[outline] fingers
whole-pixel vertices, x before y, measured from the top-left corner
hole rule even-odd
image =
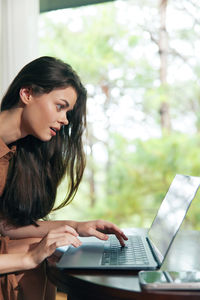
[[[123,248],[125,245],[125,241],[129,240],[128,239],[128,238],[121,230],[118,230],[113,232],[115,234],[121,245]]]
[[[74,246],[74,247],[78,247],[82,244],[80,240],[75,236],[70,233],[66,232],[66,233],[62,231],[60,232],[56,230],[52,230],[47,234],[46,239],[50,243],[52,244],[55,241],[57,247],[63,246],[66,245],[70,245],[70,244]]]
[[[64,228],[65,231],[70,233],[75,236],[78,236],[78,234],[76,230],[72,227],[67,225],[65,225]]]
[[[117,230],[115,229],[113,233],[115,234],[119,241],[122,247],[123,246],[124,247],[125,246],[125,242],[123,242],[128,240],[128,238],[124,233],[124,232],[117,228]]]
[[[55,239],[56,248],[63,246],[70,245],[71,245],[77,248],[78,247],[82,245],[81,241],[77,238],[69,234],[65,235],[64,235],[58,238],[58,237],[52,239],[52,243]]]
[[[125,242],[124,241],[128,240],[127,236],[124,234],[122,230],[121,230],[114,224],[113,223],[102,220],[93,220],[95,221],[81,222],[77,222],[78,226],[77,225],[77,230],[81,236],[93,236],[98,238],[102,240],[106,240],[108,239],[108,235],[106,234],[115,234],[119,241],[122,246],[125,246]]]
[[[96,237],[102,240],[107,240],[109,238],[108,235],[102,233],[96,230],[93,230],[93,233],[91,235]],[[118,233],[114,232],[116,233],[114,233],[119,241],[120,244],[123,248],[125,245],[125,244],[124,240],[128,240],[128,239],[123,233],[123,236]]]
[[[121,231],[118,227],[114,226],[113,228],[109,228],[110,233],[109,231],[109,233],[114,234],[115,234],[115,235],[119,241],[121,246],[124,247],[125,245],[125,241],[128,240],[127,236],[122,232],[124,231]]]
[[[63,246],[69,245],[73,245],[74,247],[78,247],[82,244],[80,240],[76,237],[69,233],[60,233],[54,234],[56,233],[51,231],[33,248],[29,251],[32,261],[37,265],[45,259],[53,254],[56,249],[57,248]]]
[[[128,240],[127,236],[124,233],[121,229],[120,229],[114,224],[113,223],[100,220],[101,221],[97,221],[97,231],[98,229],[101,233],[114,234],[115,234],[119,241],[121,245],[121,246],[125,246],[125,242],[124,241]],[[101,239],[107,239],[104,237],[108,237],[105,234],[101,236],[102,235],[96,234],[95,236],[99,237]]]
[[[128,239],[128,237],[123,233],[125,232],[121,232],[121,235],[123,239],[127,241]]]
[[[90,228],[89,231],[89,235],[92,236],[96,237],[102,240],[107,240],[108,239],[108,235],[105,234],[93,228]]]
[[[40,263],[45,259],[53,254],[56,249],[57,248],[62,246],[71,245],[77,248],[77,247],[81,246],[81,242],[78,238],[78,233],[71,227],[67,225],[66,225],[55,228],[49,231],[47,235],[41,239],[39,243],[35,244],[34,247],[30,247],[28,253],[29,261],[31,266],[34,267],[38,265]]]
[[[77,231],[73,228],[71,226],[65,225],[63,226],[61,226],[55,229],[50,230],[49,232],[57,234],[56,233],[64,232],[62,233],[66,232],[64,233],[69,233],[77,237],[78,235]]]
[[[121,235],[117,234],[115,234],[120,243],[120,244],[123,248],[125,246],[125,242],[123,241],[126,240],[128,240],[127,236],[126,239],[124,239]]]

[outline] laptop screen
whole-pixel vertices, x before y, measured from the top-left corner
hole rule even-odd
[[[148,237],[153,247],[156,252],[161,264],[168,250],[168,249],[177,233],[189,207],[197,191],[200,184],[200,177],[187,176],[177,174],[171,184],[167,193],[149,230],[148,233]]]

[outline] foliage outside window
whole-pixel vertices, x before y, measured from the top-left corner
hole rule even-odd
[[[88,6],[80,8],[68,9],[41,14],[40,19],[40,54],[56,56],[71,64],[80,75],[88,90],[88,127],[86,147],[87,155],[87,167],[83,182],[77,195],[72,204],[64,210],[59,212],[59,217],[83,219],[103,218],[113,221],[122,226],[149,226],[156,211],[176,173],[200,176],[200,78],[200,44],[199,40],[200,24],[198,16],[200,11],[200,4],[196,1],[179,0],[175,1],[163,0],[156,1],[146,0],[128,0]],[[185,222],[185,226],[196,228],[200,228],[200,203],[198,193]],[[65,184],[63,181],[58,194],[58,203],[64,192]]]

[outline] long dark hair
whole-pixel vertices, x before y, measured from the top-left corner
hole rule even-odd
[[[76,193],[81,180],[85,166],[85,157],[83,149],[82,135],[86,125],[86,103],[87,93],[78,76],[71,66],[55,58],[45,56],[32,61],[23,68],[16,77],[11,84],[2,100],[1,111],[8,110],[17,106],[19,102],[19,92],[22,87],[30,87],[33,95],[40,95],[48,93],[57,88],[73,87],[77,94],[77,101],[72,111],[68,112],[68,117],[69,124],[65,126],[48,142],[43,142],[30,135],[15,142],[17,150],[14,156],[10,161],[6,185],[3,194],[0,199],[0,215],[10,224],[17,226],[36,224],[37,220],[45,217],[54,209],[62,208],[72,200]],[[56,208],[54,208],[57,188],[66,173],[68,177],[68,189],[65,200]]]

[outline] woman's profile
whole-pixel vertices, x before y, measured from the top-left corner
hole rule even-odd
[[[17,299],[37,300],[44,299],[48,300],[55,299],[55,287],[47,280],[45,266],[45,259],[53,254],[57,247],[70,244],[78,248],[81,244],[78,236],[95,236],[100,239],[107,240],[109,232],[115,234],[122,245],[127,238],[121,230],[114,224],[106,221],[100,220],[81,222],[69,220],[61,221],[44,220],[55,207],[55,201],[58,186],[66,174],[68,181],[66,197],[58,208],[63,207],[71,201],[76,193],[82,178],[85,166],[85,158],[82,138],[86,125],[86,105],[87,93],[79,77],[71,66],[56,58],[45,56],[34,60],[25,66],[18,74],[10,85],[1,102],[0,125],[0,252],[0,299],[18,300]]]

